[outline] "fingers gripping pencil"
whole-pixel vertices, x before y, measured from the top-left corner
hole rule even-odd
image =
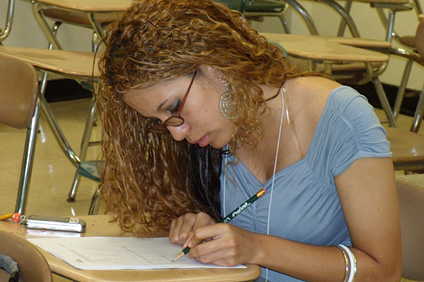
[[[226,217],[219,221],[219,223],[227,223],[230,221],[259,198],[265,194],[266,190],[263,188],[260,190],[234,210],[226,216]],[[179,252],[176,257],[172,260],[173,262],[185,255],[190,251],[190,247],[186,247],[186,248]]]

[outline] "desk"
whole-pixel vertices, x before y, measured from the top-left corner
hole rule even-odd
[[[365,73],[364,82],[372,81],[376,89],[377,95],[384,110],[391,126],[396,127],[396,121],[384,90],[378,77],[380,72],[372,67],[372,63],[387,63],[389,58],[388,55],[382,53],[364,49],[346,45],[350,42],[352,45],[361,46],[360,40],[355,38],[353,39],[340,39],[329,37],[324,37],[308,35],[280,34],[266,33],[260,33],[266,38],[271,41],[280,44],[287,52],[290,56],[301,59],[310,61],[312,64],[321,63],[325,65],[327,71],[331,73],[331,65],[336,63],[357,62],[365,63],[366,69],[361,70]],[[378,41],[370,41],[375,48],[387,46],[387,43],[378,43]]]
[[[66,22],[74,25],[92,28],[98,37],[104,37],[104,27],[115,20],[135,2],[132,0],[33,0],[33,13],[42,31],[49,43],[49,49],[54,49],[63,50],[61,45],[56,36],[57,31],[60,25],[57,22]],[[93,125],[95,113],[95,102],[93,98],[82,139],[78,160],[84,162],[86,157],[87,149],[90,144],[97,144],[100,142],[90,142],[90,133]],[[75,199],[81,175],[77,170],[74,175],[74,179],[69,192],[68,201],[73,202]],[[58,21],[51,26],[47,20],[47,16]],[[78,168],[80,162],[71,161]],[[46,84],[47,76],[46,74],[43,79],[43,84]],[[93,40],[93,47],[97,44],[97,40]],[[92,207],[90,207],[90,212],[92,211]]]
[[[40,87],[40,93],[44,94],[47,78],[47,73],[56,73],[80,81],[84,81],[88,84],[92,84],[92,78],[94,53],[88,52],[76,52],[60,50],[56,50],[0,46],[0,53],[26,62],[32,65],[38,70],[44,71],[43,81]],[[86,126],[81,143],[81,148],[79,156],[72,149],[54,116],[44,96],[40,95],[39,99],[40,103],[40,108],[60,147],[65,155],[76,168],[81,164],[82,157],[84,157],[87,150],[89,138],[95,114],[94,110],[95,100],[93,96],[90,107],[90,112],[88,113]],[[24,214],[29,188],[29,180],[31,176],[32,165],[32,161],[26,161],[21,174],[21,179],[18,192],[18,197],[15,212]],[[33,158],[35,144],[38,125],[38,114],[33,120],[31,128],[31,138],[27,138],[26,144],[29,152],[29,159]],[[94,68],[94,81],[98,77],[99,73],[97,68]]]
[[[71,14],[85,14],[93,29],[102,38],[104,34],[101,20],[96,18],[96,14],[111,14],[110,19],[112,20],[117,17],[116,13],[121,13],[128,9],[135,0],[71,0],[33,0],[33,9],[35,17],[47,39],[53,45],[55,49],[62,49],[55,36],[55,31],[51,29],[43,14],[43,10],[50,7],[68,12]]]
[[[99,70],[95,66],[93,70],[94,53],[88,52],[77,52],[60,50],[38,49],[34,48],[18,47],[0,46],[0,53],[26,62],[32,65],[36,68],[47,72],[56,73],[66,77],[72,78],[78,80],[85,80],[90,82],[92,75],[96,81],[99,76]]]
[[[81,270],[74,268],[47,252],[41,250],[48,262],[53,273],[79,281],[107,282],[118,281],[190,281],[251,281],[259,277],[261,272],[259,266],[253,265],[248,265],[247,268],[227,269],[169,269],[147,270],[115,270],[111,271],[101,270]],[[91,216],[82,216],[81,218],[87,222],[86,233],[81,234],[75,233],[70,233],[52,232],[26,229],[25,227],[10,221],[0,221],[0,230],[2,230],[23,238],[42,236],[47,237],[46,235],[58,237],[60,234],[67,235],[71,234],[77,236],[132,236],[128,233],[123,233],[117,223],[109,222],[111,218],[106,215],[95,215]],[[164,236],[167,234],[161,233],[146,233],[146,237],[157,237]]]
[[[361,41],[356,39],[325,37],[310,35],[280,34],[272,33],[260,33],[269,40],[280,44],[291,56],[299,58],[311,60],[315,62],[387,62],[389,58],[388,55],[378,52],[354,47],[347,45],[349,41],[357,46],[361,46]],[[378,41],[369,41],[377,45]],[[382,46],[388,46],[385,42]]]

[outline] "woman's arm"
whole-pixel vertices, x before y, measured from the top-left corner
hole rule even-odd
[[[400,281],[401,273],[401,249],[399,216],[397,196],[392,163],[390,158],[363,158],[355,161],[346,171],[336,178],[336,184],[352,240],[353,250],[357,260],[357,266],[356,281]],[[228,224],[218,224],[200,227],[194,230],[187,243],[191,248],[189,255],[204,263],[212,263],[220,265],[251,264],[256,264],[308,281],[331,281],[342,282],[345,276],[345,262],[342,252],[336,247],[314,246],[295,242],[276,237],[252,233]],[[214,238],[207,242],[203,241],[208,238]]]

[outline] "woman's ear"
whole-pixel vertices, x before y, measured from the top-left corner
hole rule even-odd
[[[216,67],[212,66],[203,66],[203,65],[199,67],[200,72],[203,76],[210,77],[215,77],[222,76],[222,74],[220,70]]]

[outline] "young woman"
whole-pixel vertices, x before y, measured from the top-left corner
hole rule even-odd
[[[149,227],[169,230],[170,242],[192,247],[188,255],[202,262],[220,265],[257,264],[263,268],[262,276],[272,281],[399,281],[401,273],[401,255],[400,232],[397,198],[390,148],[383,128],[365,98],[354,90],[317,74],[296,72],[280,49],[269,43],[247,24],[239,13],[229,10],[222,4],[206,0],[150,0],[137,2],[109,29],[105,38],[107,47],[100,61],[103,89],[99,97],[103,128],[103,151],[106,164],[103,177],[102,196],[111,212],[117,217],[123,229],[138,233]],[[216,222],[262,188],[267,193],[228,223]]]

